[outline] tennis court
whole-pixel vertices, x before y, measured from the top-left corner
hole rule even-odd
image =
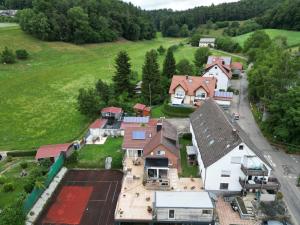
[[[103,171],[95,170],[69,170],[65,176],[45,209],[36,224],[41,225],[57,225],[61,224],[66,225],[114,225],[114,213],[116,205],[121,188],[121,184],[123,175],[121,171],[107,170]]]

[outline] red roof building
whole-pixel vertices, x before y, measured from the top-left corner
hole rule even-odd
[[[175,91],[178,86],[182,87],[186,93],[186,95],[193,96],[195,96],[197,90],[201,88],[203,88],[206,92],[208,97],[213,97],[216,84],[216,79],[213,77],[204,77],[192,76],[178,75],[174,75],[172,79],[171,85],[169,90],[169,94],[175,94]]]
[[[89,128],[92,129],[100,129],[104,127],[108,120],[106,119],[98,119],[96,120],[91,124]]]
[[[138,114],[140,116],[149,116],[151,112],[151,108],[146,106],[146,105],[139,103],[137,103],[133,108],[137,115]]]
[[[72,146],[74,144],[70,143],[65,143],[67,144],[61,144],[51,145],[41,146],[38,150],[35,157],[36,160],[47,158],[54,158],[59,156],[62,152],[66,153]]]
[[[118,114],[123,112],[122,108],[114,107],[106,107],[108,108],[103,108],[101,111],[101,113],[107,113]]]

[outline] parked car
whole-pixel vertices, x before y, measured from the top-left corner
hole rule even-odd
[[[234,120],[239,120],[240,116],[239,113],[234,113],[233,112],[232,117]]]

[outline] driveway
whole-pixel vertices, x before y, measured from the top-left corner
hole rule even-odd
[[[288,208],[293,220],[295,225],[300,225],[300,188],[296,186],[296,179],[300,172],[300,155],[290,155],[283,152],[270,145],[268,141],[264,137],[257,125],[253,116],[251,112],[248,97],[248,83],[247,78],[245,73],[243,77],[240,81],[233,81],[233,85],[235,88],[240,89],[240,97],[234,99],[231,111],[240,112],[240,120],[238,121],[239,125],[243,128],[250,138],[263,153],[266,158],[273,167],[273,174],[277,177],[281,184],[281,191],[287,204]]]

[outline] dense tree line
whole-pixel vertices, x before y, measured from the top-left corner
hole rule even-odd
[[[286,0],[285,2],[281,4],[277,7],[268,11],[267,11],[265,15],[257,19],[257,22],[261,24],[264,28],[276,28],[292,30],[296,30],[300,31],[300,1],[298,0]]]
[[[281,38],[276,39],[271,41],[270,37],[262,31],[257,31],[245,42],[246,52],[254,63],[254,67],[249,74],[249,94],[253,102],[257,104],[259,109],[263,115],[261,121],[264,129],[276,140],[282,142],[296,145],[300,145],[300,119],[300,81],[299,76],[300,64],[299,59],[285,49],[285,40]]]
[[[180,35],[180,30],[184,24],[191,30],[196,29],[200,24],[205,24],[209,21],[215,22],[220,21],[224,21],[245,20],[259,16],[262,16],[266,10],[273,8],[284,1],[282,0],[244,0],[239,2],[229,3],[225,3],[217,5],[206,6],[196,7],[196,8],[184,11],[174,11],[165,9],[163,10],[158,10],[150,11],[149,13],[154,22],[157,29],[162,31],[164,36],[173,36]],[[219,23],[219,25],[224,26],[224,24]]]
[[[28,8],[32,7],[32,2],[34,1],[30,0],[0,0],[0,9],[21,9]]]
[[[85,1],[69,0],[62,1],[58,0],[53,0],[49,1],[43,0],[33,1],[33,7],[22,10],[18,13],[18,17],[21,28],[26,32],[42,40],[55,41],[65,41],[77,43],[83,43],[106,42],[113,41],[120,37],[135,41],[145,39],[151,39],[155,37],[155,29],[153,24],[144,11],[130,4],[115,0],[89,0]]]
[[[253,31],[258,30],[262,28],[262,26],[253,20],[250,20],[246,21],[241,26],[237,21],[235,24],[239,25],[237,26],[233,26],[234,24],[235,23],[231,23],[231,25],[224,29],[223,34],[230,36],[236,36],[248,33]]]

